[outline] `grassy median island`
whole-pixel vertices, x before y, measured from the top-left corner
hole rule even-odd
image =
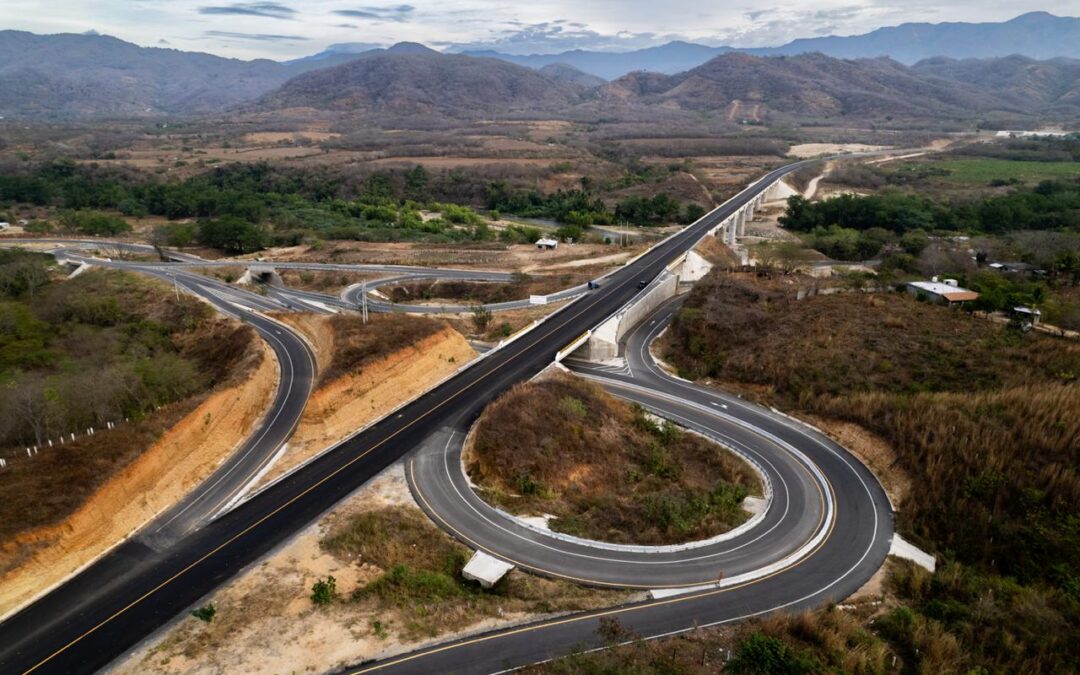
[[[763,495],[759,477],[745,461],[701,436],[686,432],[604,392],[599,386],[568,374],[560,374],[519,385],[490,405],[477,424],[472,446],[467,451],[467,470],[486,500],[519,515],[552,515],[549,525],[553,530],[591,539],[619,543],[658,545],[698,540],[728,531],[748,519],[749,513],[742,508],[744,497]]]

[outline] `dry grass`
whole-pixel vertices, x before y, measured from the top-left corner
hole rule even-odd
[[[568,582],[537,577],[513,570],[491,590],[484,590],[478,584],[464,580],[460,573],[471,552],[439,530],[416,509],[408,507],[386,507],[355,515],[336,523],[321,541],[321,547],[343,561],[376,568],[368,581],[353,589],[343,601],[357,606],[361,611],[374,612],[397,633],[408,639],[429,638],[473,624],[479,619],[512,614],[530,614],[585,610],[614,604],[627,597],[625,593],[584,588]]]
[[[625,543],[663,544],[703,538],[722,532],[742,523],[748,515],[739,506],[747,493],[762,494],[759,480],[747,464],[705,439],[653,421],[644,412],[610,396],[596,385],[568,375],[559,375],[520,385],[488,407],[477,426],[468,466],[471,477],[484,488],[485,497],[520,514],[553,514],[552,528],[580,536]]]
[[[988,572],[1012,576],[1024,583],[1046,583],[1075,595],[1075,570],[1080,568],[1080,532],[1075,515],[1080,508],[1080,347],[1073,342],[1019,332],[942,307],[917,302],[906,296],[819,296],[796,302],[793,291],[784,292],[718,273],[696,289],[666,338],[665,357],[690,376],[706,376],[775,404],[860,425],[889,441],[919,494],[899,513],[899,528],[923,546]]]
[[[445,323],[433,319],[396,314],[375,315],[370,317],[369,323],[365,325],[356,316],[336,315],[329,320],[334,333],[334,353],[329,365],[320,376],[321,382],[329,382],[344,374],[358,370],[368,363],[398,350],[407,345],[415,344],[445,328]]]

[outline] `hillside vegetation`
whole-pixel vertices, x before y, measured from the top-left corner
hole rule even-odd
[[[0,503],[0,538],[57,520],[75,508],[99,485],[132,461],[195,403],[198,396],[239,376],[254,339],[250,328],[219,319],[207,305],[187,296],[176,297],[173,290],[158,282],[120,271],[93,271],[63,282],[50,274],[44,256],[14,252],[0,253],[0,276],[12,275],[17,267],[40,267],[31,287],[7,285],[0,306],[0,455],[10,460],[0,477],[5,497]],[[79,439],[48,449],[48,443],[75,432]],[[110,434],[102,433],[107,422],[121,422],[131,419]],[[23,450],[28,446],[39,446],[41,454],[29,459]],[[90,426],[99,430],[95,436],[85,435]]]
[[[605,393],[598,385],[567,375],[559,375],[517,386],[486,409],[476,427],[474,446],[467,460],[469,473],[487,498],[515,512],[528,515],[547,514],[555,516],[550,525],[555,530],[589,538],[621,543],[664,544],[701,539],[729,530],[749,517],[740,504],[748,494],[762,495],[760,481],[748,464],[723,448],[665,422],[657,422],[645,412]]]
[[[993,672],[1066,672],[1070,657],[1076,659],[1080,616],[1080,475],[1080,345],[1011,329],[902,295],[836,295],[794,300],[793,289],[763,285],[744,278],[713,274],[695,288],[665,339],[664,354],[686,376],[710,379],[786,409],[856,423],[888,440],[918,489],[918,495],[900,506],[896,523],[901,533],[942,557],[945,569],[932,578],[911,577],[898,590],[908,607],[878,630],[916,673],[984,667]],[[939,640],[954,640],[947,666],[917,641],[919,631],[937,632]],[[1035,625],[1056,627],[1046,631],[1030,630]]]

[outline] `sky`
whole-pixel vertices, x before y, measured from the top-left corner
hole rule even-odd
[[[559,52],[570,49],[628,50],[660,44],[675,39],[740,47],[780,45],[798,37],[859,34],[881,27],[907,22],[1003,21],[1033,10],[1068,16],[1079,15],[1077,0],[907,0],[900,2],[881,0],[553,0],[531,3],[514,0],[400,0],[381,4],[373,0],[289,0],[233,2],[226,0],[15,0],[1,0],[0,29],[28,30],[37,33],[79,33],[95,31],[139,44],[213,53],[227,57],[289,59],[316,53],[333,44],[354,43],[372,47],[413,40],[441,50],[488,48],[515,54]]]

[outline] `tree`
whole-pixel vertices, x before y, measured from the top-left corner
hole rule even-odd
[[[477,305],[472,310],[472,321],[478,333],[485,333],[492,318],[492,314],[490,310],[482,305]]]
[[[265,230],[262,226],[231,216],[227,216],[216,220],[207,220],[202,222],[199,227],[199,239],[205,245],[231,253],[249,253],[260,250],[266,246],[268,236]]]
[[[429,179],[426,169],[419,164],[405,173],[405,194],[407,199],[418,201],[426,201],[428,197],[428,192],[427,188]]]

